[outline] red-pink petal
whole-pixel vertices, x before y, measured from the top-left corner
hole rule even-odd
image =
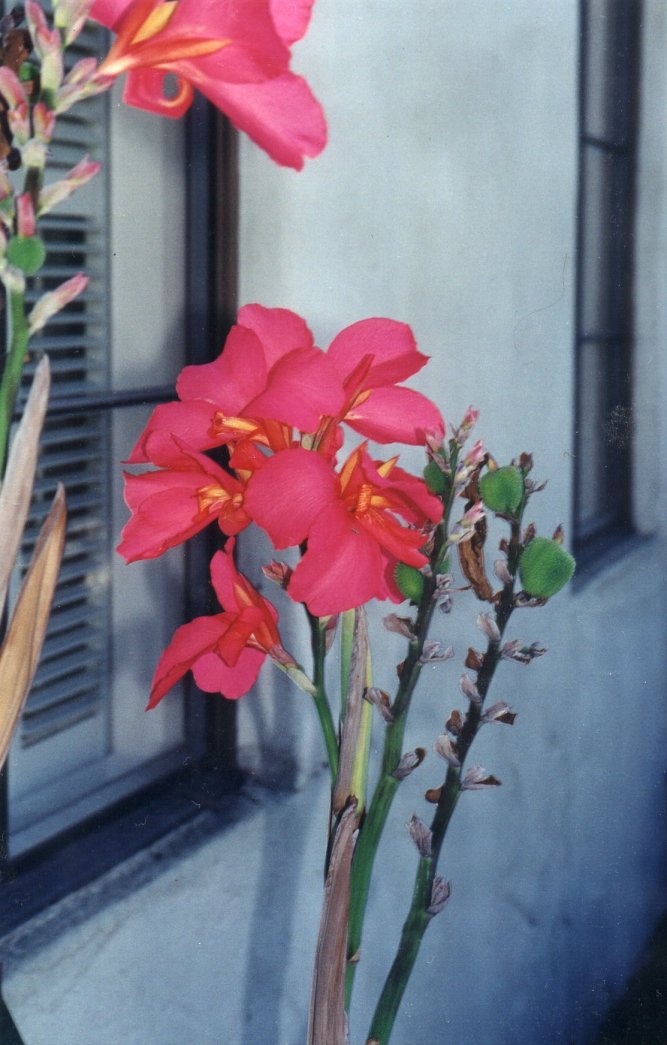
[[[190,401],[185,403],[177,402],[161,404],[155,408],[145,428],[127,460],[129,464],[151,463],[166,467],[177,465],[187,459],[182,450],[183,443],[194,450],[204,450],[220,444],[224,440],[213,437],[210,433],[214,410],[210,403]]]
[[[361,605],[374,598],[384,599],[388,594],[384,576],[385,559],[377,542],[339,504],[323,512],[311,529],[306,552],[293,573],[287,591],[295,601],[305,602],[313,615],[320,616],[334,614]]]
[[[307,30],[311,15],[314,0],[270,0],[271,12],[277,30],[284,43],[289,46],[302,38]]]
[[[95,0],[90,10],[90,18],[98,22],[107,28],[114,28],[114,27],[126,9],[132,2],[132,0]]]
[[[221,354],[212,363],[186,367],[181,371],[177,383],[177,391],[181,400],[204,400],[214,403],[219,410],[229,416],[238,416],[250,400],[258,396],[265,388],[267,369],[264,350],[256,334],[246,326],[236,325],[230,331]]]
[[[425,445],[426,436],[432,434],[440,439],[444,434],[445,426],[438,408],[426,397],[412,389],[390,386],[374,388],[365,400],[352,408],[345,417],[346,423],[357,432],[380,443],[397,442],[414,445]]]
[[[154,674],[147,710],[155,707],[164,696],[192,667],[196,660],[213,649],[228,627],[228,622],[224,614],[213,616],[206,616],[198,618],[178,628],[174,634],[171,641],[161,656]]]
[[[123,92],[124,103],[153,113],[171,118],[180,118],[191,105],[195,93],[190,83],[180,77],[177,82],[178,90],[174,97],[170,97],[165,94],[165,83],[168,73],[161,70],[150,68],[140,68],[128,71]]]
[[[342,376],[349,375],[366,355],[374,356],[374,361],[364,385],[367,389],[403,381],[423,367],[429,358],[417,350],[415,339],[410,327],[403,323],[384,318],[370,318],[353,323],[342,331],[334,338],[326,354],[332,359]]]
[[[272,367],[284,355],[296,348],[310,348],[314,346],[313,336],[305,321],[297,314],[284,308],[270,308],[254,303],[242,307],[238,314],[237,323],[254,331],[261,342],[268,368]]]
[[[219,693],[228,699],[237,699],[247,693],[254,685],[266,655],[260,651],[246,648],[241,653],[234,667],[227,665],[216,653],[208,653],[196,662],[193,669],[194,678],[199,688],[208,693]]]
[[[147,495],[123,528],[121,541],[116,550],[129,562],[157,557],[168,549],[181,543],[203,529],[211,521],[211,517],[203,516],[197,517],[197,503],[195,491],[184,484],[179,488],[157,490]],[[127,500],[138,495],[132,492],[133,486],[146,485],[146,480],[155,477],[160,477],[160,473],[151,473],[150,476],[126,476],[126,483],[131,492]]]
[[[344,408],[345,398],[342,383],[335,368],[321,351],[315,348],[305,348],[292,351],[277,362],[269,372],[266,388],[258,397],[247,404],[246,411],[248,416],[256,418],[274,418],[306,433],[315,432],[323,416],[335,416]]]
[[[246,490],[245,507],[249,514],[268,534],[277,549],[300,544],[308,535],[310,529],[318,515],[328,506],[336,502],[338,495],[338,479],[326,460],[316,453],[299,448],[282,451],[266,461],[263,467],[251,477]]]
[[[195,69],[189,77],[202,93],[227,115],[234,125],[243,131],[277,163],[299,170],[303,167],[305,157],[315,157],[323,150],[327,139],[326,123],[322,109],[305,80],[288,72],[264,83],[252,84],[229,84],[200,77]]]

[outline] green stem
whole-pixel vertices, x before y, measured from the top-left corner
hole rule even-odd
[[[348,965],[346,975],[346,1008],[349,1008],[362,939],[363,925],[376,853],[393,800],[400,781],[394,774],[403,752],[403,741],[411,700],[422,669],[420,659],[436,605],[436,587],[438,574],[444,567],[447,549],[446,537],[451,503],[451,499],[442,522],[436,533],[431,559],[432,573],[424,578],[424,588],[414,628],[415,637],[410,642],[407,656],[402,666],[399,686],[392,708],[393,721],[386,728],[380,775],[360,833],[355,851],[352,869],[348,937]]]
[[[4,474],[11,425],[29,337],[25,315],[24,292],[10,289],[7,293],[11,327],[10,347],[7,354],[0,384],[0,476]]]
[[[400,1005],[407,980],[414,965],[422,938],[431,919],[427,911],[431,894],[432,858],[422,857],[419,862],[410,911],[404,925],[396,955],[386,982],[370,1028],[369,1039],[381,1043],[388,1041]]]
[[[481,724],[482,707],[501,657],[500,642],[514,607],[514,582],[520,550],[520,522],[516,520],[511,523],[511,535],[508,553],[508,567],[512,580],[504,588],[496,610],[496,621],[500,634],[500,640],[489,640],[477,681],[481,703],[470,703],[462,731],[457,740],[457,750],[460,766],[449,766],[431,825],[431,852],[429,857],[420,857],[411,906],[404,924],[397,952],[376,1007],[368,1038],[380,1045],[387,1045],[402,998],[414,966],[424,934],[432,916],[428,913],[438,861],[447,830],[461,793],[461,777],[464,763]]]
[[[315,692],[313,698],[319,719],[328,760],[333,785],[338,773],[338,744],[336,732],[326,692],[325,679],[326,634],[325,625],[321,619],[307,612],[311,635],[311,646],[313,655]]]

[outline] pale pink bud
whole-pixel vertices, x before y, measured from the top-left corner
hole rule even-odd
[[[419,747],[412,751],[407,753],[402,756],[396,768],[391,775],[396,779],[400,781],[404,779],[412,773],[414,769],[418,767],[424,759],[426,752],[424,748]]]
[[[39,201],[39,214],[43,215],[51,210],[75,191],[94,177],[100,171],[101,163],[91,160],[89,156],[85,156],[77,165],[68,172],[64,179],[47,186],[40,192]]]
[[[20,237],[31,237],[35,235],[36,229],[36,225],[35,214],[31,196],[27,193],[21,193],[16,199],[17,232]]]
[[[33,109],[33,124],[35,137],[42,142],[49,143],[52,139],[55,127],[55,113],[42,102],[38,102]]]
[[[0,280],[7,290],[11,293],[21,294],[25,292],[26,281],[24,273],[17,268],[7,263],[5,257],[0,260]]]
[[[9,109],[7,113],[7,118],[11,132],[19,145],[24,145],[30,138],[31,132],[28,102],[20,102],[16,106]]]
[[[40,72],[40,79],[42,90],[47,90],[54,93],[60,88],[63,78],[64,72],[63,57],[60,48],[60,34],[55,30],[55,37],[48,40],[43,40],[41,49],[42,55],[42,62]]]
[[[293,571],[287,564],[274,560],[269,564],[261,566],[262,572],[267,579],[286,589],[291,577]]]
[[[500,631],[495,621],[488,613],[480,613],[477,618],[476,623],[482,632],[493,642],[499,642],[501,637]]]
[[[465,696],[474,704],[481,705],[482,699],[477,687],[468,674],[464,672],[459,681],[459,686]]]
[[[382,621],[385,628],[390,632],[398,634],[407,639],[411,640],[415,638],[414,627],[414,622],[412,618],[404,617],[400,617],[396,614],[392,613],[384,617]]]
[[[451,766],[455,768],[459,768],[461,764],[457,751],[450,737],[445,734],[441,734],[437,738],[434,745],[434,750]]]
[[[469,406],[459,427],[468,433],[476,424],[479,416],[479,410]]]
[[[497,722],[512,725],[516,717],[517,713],[511,710],[508,704],[504,702],[498,702],[487,708],[481,717],[482,723],[490,723]]]
[[[438,875],[434,877],[432,886],[431,899],[430,903],[427,909],[427,914],[433,917],[441,912],[447,903],[451,895],[451,884]]]
[[[23,86],[19,80],[17,75],[5,64],[0,67],[0,93],[7,103],[10,110],[15,108],[22,103],[27,103],[27,98]]]
[[[41,170],[45,167],[47,155],[47,148],[45,143],[32,136],[21,148],[21,156],[23,165],[28,168],[35,168]]]
[[[408,831],[421,857],[427,858],[432,855],[432,832],[420,818],[413,814],[407,825]]]
[[[469,467],[473,468],[480,464],[484,459],[486,455],[486,450],[482,440],[477,440],[473,445],[464,458],[464,463]]]
[[[109,77],[105,78],[97,76],[98,65],[95,59],[87,58],[76,63],[57,92],[55,109],[57,114],[61,114],[69,109],[80,100],[108,90],[113,85],[113,78]]]
[[[463,541],[471,539],[475,531],[475,526],[484,518],[485,513],[482,501],[474,502],[471,508],[467,510],[450,534],[448,538],[450,543],[457,544]]]
[[[93,58],[85,58],[79,60],[72,68],[65,78],[64,84],[70,86],[80,86],[89,83],[94,77],[98,67],[97,59]]]
[[[489,786],[500,786],[501,782],[494,775],[490,774],[481,766],[469,767],[464,776],[460,786],[460,790],[478,790],[483,789]]]
[[[84,291],[88,283],[88,277],[81,272],[61,284],[56,290],[44,294],[37,302],[28,316],[29,332],[31,336],[44,327],[49,320]]]
[[[419,658],[419,663],[423,664],[441,662],[451,659],[454,655],[454,650],[452,646],[444,647],[442,643],[434,640],[426,640],[423,645],[421,656]]]
[[[530,664],[532,660],[542,656],[547,652],[546,648],[540,646],[536,641],[529,646],[525,646],[520,640],[511,640],[503,645],[501,652],[502,658],[509,659],[524,664]]]
[[[505,559],[499,559],[494,561],[493,567],[495,575],[500,582],[504,585],[512,585],[512,578],[506,563]]]
[[[57,0],[54,4],[54,25],[65,32],[65,45],[70,45],[77,36],[85,23],[92,5],[92,0]]]
[[[27,0],[25,7],[25,13],[31,35],[33,39],[40,33],[49,33],[50,30],[43,11],[41,5],[33,0]]]
[[[391,708],[391,703],[389,695],[383,690],[377,687],[368,687],[364,692],[363,697],[370,703],[376,706],[383,718],[388,723],[392,723],[394,720]]]

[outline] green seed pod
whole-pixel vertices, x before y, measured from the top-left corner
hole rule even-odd
[[[424,579],[421,573],[417,569],[402,562],[397,562],[395,569],[394,574],[397,585],[401,593],[415,603],[419,603],[423,594],[424,586]]]
[[[516,512],[522,501],[524,494],[524,480],[519,470],[513,466],[506,466],[485,472],[479,483],[480,493],[486,507],[492,511],[498,513],[511,515]]]
[[[445,475],[435,461],[431,460],[426,466],[423,473],[426,484],[430,492],[441,497],[445,492]]]
[[[560,591],[571,578],[575,569],[575,560],[558,542],[545,537],[535,537],[522,552],[519,562],[519,574],[524,590],[531,596],[537,598],[548,598]]]
[[[29,276],[34,275],[43,265],[46,254],[44,245],[40,238],[33,236],[26,237],[16,236],[10,239],[7,246],[6,256],[9,263]]]

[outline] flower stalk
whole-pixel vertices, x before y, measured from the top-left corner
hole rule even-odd
[[[483,707],[501,656],[501,640],[515,605],[515,581],[521,548],[521,515],[525,506],[525,497],[521,504],[518,517],[510,521],[511,532],[507,555],[508,576],[497,603],[494,620],[497,630],[492,629],[477,677],[475,699],[470,699],[467,713],[456,746],[459,765],[448,765],[445,781],[440,789],[435,812],[430,826],[431,838],[430,854],[419,858],[410,908],[404,923],[396,954],[377,1004],[369,1032],[369,1039],[380,1045],[388,1045],[396,1016],[420,949],[422,939],[433,916],[430,912],[439,857],[451,819],[465,784],[464,765],[470,749],[482,723]]]

